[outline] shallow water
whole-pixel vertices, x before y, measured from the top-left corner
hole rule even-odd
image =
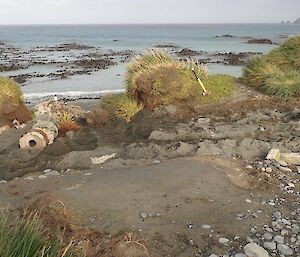
[[[269,38],[275,42],[279,42],[285,39],[289,35],[300,35],[300,25],[286,24],[200,24],[198,25],[87,25],[19,26],[0,26],[0,41],[7,43],[25,50],[39,46],[53,46],[58,44],[75,42],[103,48],[104,50],[111,49],[116,51],[125,50],[132,50],[136,53],[140,53],[158,44],[172,43],[182,48],[189,48],[199,51],[206,51],[211,53],[218,52],[260,52],[265,53],[277,45],[269,45],[247,44],[247,37],[260,38]],[[26,97],[28,99],[33,97],[58,93],[62,95],[80,95],[87,94],[87,95],[122,89],[126,64],[119,64],[108,69],[95,72],[91,75],[77,75],[67,79],[59,80],[52,80],[45,78],[35,78],[22,87]],[[208,64],[210,74],[217,73],[224,73],[239,76],[241,75],[241,67],[216,64]],[[34,65],[25,70],[2,73],[1,75],[13,75],[31,72],[51,72],[59,66],[57,65],[48,65],[44,66]],[[61,60],[61,53],[54,53],[51,53],[51,59],[58,61]],[[230,34],[237,37],[232,38],[216,37],[225,34]],[[41,56],[46,53],[39,53]]]

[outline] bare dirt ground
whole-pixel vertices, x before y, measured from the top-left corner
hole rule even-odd
[[[244,245],[246,236],[251,235],[250,228],[257,225],[260,230],[269,220],[276,207],[261,204],[275,196],[270,192],[254,189],[250,187],[248,174],[240,169],[237,162],[223,160],[218,157],[210,158],[206,157],[198,158],[194,157],[166,161],[158,164],[140,165],[115,169],[103,167],[86,172],[71,170],[64,174],[43,179],[37,178],[44,173],[32,174],[33,180],[18,179],[0,186],[1,194],[0,198],[3,206],[10,205],[15,209],[30,206],[38,199],[38,206],[46,209],[49,202],[59,203],[75,214],[83,226],[97,232],[95,237],[101,245],[105,234],[107,243],[103,245],[100,252],[104,254],[118,236],[127,233],[132,233],[138,236],[149,252],[149,256],[208,256],[213,253],[222,254],[229,251],[242,252],[240,248]],[[240,220],[236,218],[238,214],[250,214],[259,212],[258,216]],[[131,256],[147,256],[142,247]],[[219,242],[219,238],[226,238],[230,241],[225,245]],[[286,207],[282,207],[281,212],[287,211]]]
[[[250,242],[255,242],[263,246],[266,242],[270,256],[298,256],[300,240],[299,175],[294,166],[292,171],[283,171],[274,166],[270,174],[266,172],[264,157],[269,148],[276,146],[299,152],[300,146],[299,135],[299,101],[292,99],[286,102],[254,92],[242,87],[235,97],[219,104],[203,106],[194,111],[195,119],[178,119],[169,114],[159,110],[153,113],[143,111],[135,117],[130,125],[121,122],[109,123],[97,129],[84,127],[81,131],[59,139],[40,153],[23,152],[17,148],[17,139],[23,131],[12,130],[0,138],[0,159],[1,175],[13,180],[0,182],[0,202],[3,207],[9,206],[13,212],[28,209],[42,209],[44,222],[47,228],[52,231],[59,229],[65,232],[67,239],[73,239],[80,246],[88,250],[88,257],[105,256],[127,257],[144,256],[164,257],[217,256],[243,257],[243,247]],[[101,165],[91,165],[90,157],[100,156],[116,152],[118,157]],[[281,236],[285,246],[265,238],[265,233],[271,232],[273,236]],[[43,171],[49,167],[53,175]],[[216,149],[221,153],[215,154]]]

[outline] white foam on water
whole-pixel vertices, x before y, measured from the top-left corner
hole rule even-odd
[[[82,99],[95,99],[99,98],[104,95],[112,93],[120,93],[124,92],[124,89],[116,89],[112,90],[87,91],[75,91],[57,92],[53,92],[33,93],[25,93],[24,96],[24,100],[27,102],[33,103],[41,101],[50,99],[54,97],[56,97],[59,99],[71,100]]]

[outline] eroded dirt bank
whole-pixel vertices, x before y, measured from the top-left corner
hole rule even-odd
[[[160,108],[153,112],[145,110],[139,113],[129,124],[119,121],[113,122],[109,121],[100,128],[91,128],[84,126],[79,132],[70,132],[64,137],[58,138],[54,144],[45,148],[42,152],[28,152],[18,148],[18,138],[27,129],[6,131],[0,138],[1,201],[4,205],[9,204],[14,208],[25,208],[38,200],[40,205],[47,201],[60,202],[80,219],[84,228],[92,229],[95,233],[93,244],[100,244],[98,253],[90,256],[160,256],[245,256],[243,247],[250,242],[256,242],[269,252],[269,256],[297,256],[299,249],[299,167],[295,166],[265,161],[265,156],[271,148],[278,148],[287,152],[300,152],[300,115],[299,104],[296,100],[285,102],[276,101],[272,98],[248,93],[239,98],[213,106],[204,106],[200,109],[188,110],[194,113],[194,118],[178,118],[178,110],[171,106]],[[127,232],[134,234],[145,248],[138,245],[135,249],[135,255],[123,252],[127,250],[119,246]],[[101,165],[92,164],[91,158],[112,154],[116,153],[117,157]]]

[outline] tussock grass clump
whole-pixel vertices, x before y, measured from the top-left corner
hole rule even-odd
[[[280,72],[279,71],[279,70],[276,66],[271,63],[270,63],[263,57],[259,56],[255,56],[251,58],[250,58],[248,62],[246,67],[244,69],[243,81],[248,85],[255,88],[259,88],[258,89],[264,85],[268,79],[272,74]]]
[[[69,131],[77,131],[81,128],[80,127],[77,123],[75,118],[71,113],[65,112],[59,117],[59,118],[57,122],[58,126],[59,134],[63,135],[64,134]]]
[[[115,117],[115,118],[124,120],[128,123],[134,115],[143,108],[142,107],[142,106],[138,104],[135,100],[123,93],[119,93],[121,94],[113,94],[104,96],[101,100],[100,107],[100,109],[106,111]]]
[[[47,233],[40,221],[37,213],[33,213],[28,216],[16,218],[14,222],[9,221],[7,214],[1,212],[0,217],[0,256],[3,257],[83,257],[83,254],[79,253],[79,250],[76,251],[71,243],[64,245],[60,235],[54,236]]]
[[[272,51],[268,54],[266,55],[266,59],[273,64],[277,66],[282,70],[287,69],[294,69],[300,71],[300,36],[296,36],[290,38],[277,48]]]
[[[257,56],[249,59],[247,65],[244,70],[243,79],[244,83],[250,86],[258,89],[268,94],[274,95],[286,99],[292,96],[300,96],[299,78],[300,64],[300,35],[289,39],[279,47],[273,50],[269,54],[262,56]]]
[[[198,94],[202,95],[202,90],[193,71],[194,70],[198,78],[202,80],[207,77],[207,71],[204,66],[194,61],[181,61],[162,51],[152,50],[144,55],[136,57],[128,67],[126,77],[126,93],[140,104],[147,108],[152,109],[161,105],[165,105],[181,103],[185,102],[191,104],[195,99]]]
[[[272,75],[272,76],[268,78],[263,88],[266,92],[272,95],[278,96],[282,98],[287,99],[291,96],[300,96],[300,73],[294,70],[287,70],[285,71],[280,71],[273,74]]]
[[[18,106],[21,102],[22,104],[22,93],[18,84],[13,80],[9,78],[4,77],[0,77],[0,110],[1,112],[1,107],[4,102],[8,101],[12,103],[16,106]]]

